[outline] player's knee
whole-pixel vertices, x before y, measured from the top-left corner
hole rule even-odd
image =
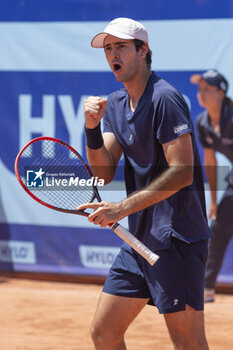
[[[93,324],[92,323],[90,330],[91,337],[93,342],[95,343],[93,344],[99,344],[104,342],[104,332],[100,331],[102,330],[100,329]]]
[[[186,349],[193,350],[208,350],[208,347],[206,338],[203,334],[203,336],[195,337],[190,336],[188,337],[183,334],[182,335],[178,335],[172,339],[172,340],[174,347],[175,350],[188,350]]]
[[[120,337],[117,336],[117,333],[112,332],[110,328],[109,327],[99,326],[95,325],[97,324],[92,324],[91,327],[90,331],[92,340],[97,347],[98,345],[101,349],[101,344],[104,349],[103,345],[104,346],[106,344],[114,344],[119,342],[120,341]]]
[[[100,329],[98,327],[97,328],[95,324],[92,324],[90,330],[91,337],[94,343],[97,341],[102,339],[103,335]]]
[[[174,335],[174,333],[170,333],[170,336],[175,350],[183,350],[187,344],[185,343],[187,343],[186,339],[184,335],[177,331]]]

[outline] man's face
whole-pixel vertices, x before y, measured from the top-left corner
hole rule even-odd
[[[126,82],[133,78],[138,71],[142,64],[145,64],[145,57],[142,58],[143,54],[142,56],[140,49],[137,53],[136,49],[135,44],[133,40],[126,40],[120,39],[110,35],[108,35],[104,41],[104,49],[106,58],[110,67],[114,74],[117,81],[122,82]]]
[[[223,98],[224,98],[224,92],[217,87],[209,84],[203,79],[201,79],[198,85],[198,91],[197,96],[199,103],[202,107],[207,108],[207,109],[212,107],[212,108],[217,104],[221,103]]]

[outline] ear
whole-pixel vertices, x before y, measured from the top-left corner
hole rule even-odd
[[[146,57],[147,54],[149,49],[148,43],[145,42],[139,50],[140,53],[143,58]]]

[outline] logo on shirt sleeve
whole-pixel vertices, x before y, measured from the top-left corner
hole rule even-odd
[[[184,130],[188,129],[188,125],[186,124],[180,124],[182,125],[175,126],[173,129],[175,134],[177,134]]]

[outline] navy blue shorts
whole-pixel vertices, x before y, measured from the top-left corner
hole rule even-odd
[[[189,244],[172,237],[171,240],[171,245],[169,249],[159,251],[160,258],[153,267],[149,263],[140,256],[129,246],[123,245],[119,254],[116,258],[108,274],[103,290],[106,293],[114,295],[135,298],[150,298],[148,303],[157,307],[160,313],[170,313],[185,310],[185,305],[187,304],[196,310],[203,310],[204,306],[203,294],[204,286],[205,263],[206,263],[208,247],[208,240],[198,242]]]

